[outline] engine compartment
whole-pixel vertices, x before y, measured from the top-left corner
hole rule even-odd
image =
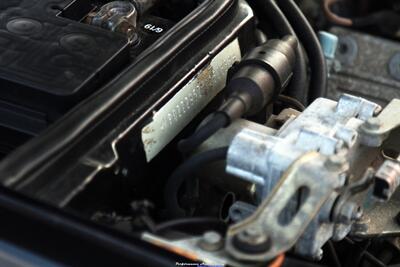
[[[175,24],[180,19],[186,15],[190,7],[181,4],[179,11],[172,15],[151,13],[155,3],[146,4],[125,2],[99,1],[16,1],[12,3],[6,2],[1,6],[3,22],[1,31],[3,40],[1,85],[9,90],[2,90],[0,98],[3,115],[1,119],[3,157],[28,139],[38,135],[72,108],[94,93],[102,86],[134,62],[137,57]],[[15,140],[14,135],[22,135],[21,141]],[[108,21],[115,21],[110,26],[106,26]],[[102,13],[112,14],[108,17]]]
[[[5,90],[0,90],[0,207],[11,213],[32,215],[28,207],[36,207],[41,218],[33,218],[45,224],[50,213],[51,229],[90,235],[81,229],[97,229],[91,238],[109,235],[129,246],[137,242],[170,252],[179,260],[168,263],[225,266],[394,266],[400,262],[398,239],[400,234],[398,188],[400,181],[398,131],[400,110],[398,68],[398,7],[395,1],[315,1],[311,0],[253,1],[236,0],[176,1],[137,0],[115,1],[27,1],[19,0],[0,3],[0,85]],[[161,251],[150,259],[131,254],[132,262],[145,266],[171,266],[161,260]],[[108,250],[114,251],[118,242],[113,241]],[[8,199],[21,198],[18,204]]]

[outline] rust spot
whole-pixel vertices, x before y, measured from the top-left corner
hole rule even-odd
[[[212,91],[212,85],[214,74],[214,70],[212,66],[210,65],[209,64],[206,68],[201,71],[197,77],[197,83],[199,87],[201,94],[205,96],[208,96],[210,92],[211,89]]]
[[[156,140],[152,139],[147,139],[143,141],[144,145],[153,145],[157,143]]]
[[[155,132],[155,129],[150,126],[145,126],[147,127],[143,128],[142,132],[145,134],[149,134],[150,133]]]

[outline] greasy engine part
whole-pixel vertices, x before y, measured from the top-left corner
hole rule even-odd
[[[375,147],[367,148],[368,142],[363,141],[363,128],[372,117],[380,111],[380,106],[364,100],[346,95],[337,102],[325,99],[318,99],[307,108],[301,115],[286,122],[276,134],[271,136],[244,129],[234,138],[229,149],[227,161],[227,172],[257,184],[258,200],[263,203],[255,214],[237,226],[233,226],[228,233],[230,239],[228,248],[235,256],[245,258],[247,254],[235,245],[234,237],[249,229],[257,228],[259,233],[268,236],[269,247],[259,252],[259,257],[272,258],[295,245],[295,251],[301,255],[316,258],[322,257],[320,249],[329,239],[341,240],[349,233],[351,223],[359,217],[357,205],[349,200],[340,207],[336,214],[332,218],[332,213],[336,208],[339,193],[346,183],[350,186],[363,178],[369,172],[368,168],[379,155]],[[246,156],[242,157],[245,149],[247,151]],[[249,253],[247,257],[255,257]],[[313,150],[319,153],[310,153]]]
[[[257,211],[242,223],[233,226],[227,233],[233,237],[244,231],[255,228],[258,235],[262,233],[268,238],[268,247],[261,248],[256,254],[261,257],[275,256],[280,253],[279,247],[283,248],[289,245],[291,239],[296,242],[295,251],[300,254],[318,258],[322,256],[319,248],[330,238],[337,240],[344,238],[350,230],[350,226],[363,218],[362,209],[371,209],[372,200],[367,191],[373,181],[372,189],[375,199],[379,201],[388,201],[398,186],[399,172],[399,162],[391,162],[390,168],[385,160],[379,168],[380,150],[385,147],[383,140],[397,139],[390,133],[400,125],[399,119],[393,116],[399,112],[400,100],[394,99],[381,113],[379,106],[358,98],[343,96],[337,104],[333,102],[329,103],[322,99],[315,102],[301,115],[295,119],[289,120],[275,136],[260,135],[256,138],[253,132],[244,130],[235,137],[228,153],[227,171],[243,178],[257,181],[261,186],[261,192],[268,191],[268,180],[276,175],[282,174],[281,170],[289,167],[278,182],[272,182],[275,187]],[[248,151],[251,144],[255,145],[256,140],[265,144],[266,149],[259,158],[265,160],[248,165],[236,161],[241,157],[237,151],[245,147]],[[236,246],[233,240],[228,248],[237,258],[255,257],[255,252]],[[285,148],[292,152],[287,160],[283,158],[279,162],[275,160],[284,155],[278,152]],[[294,163],[290,158],[300,150],[301,154]],[[364,200],[352,197],[364,191]],[[294,198],[296,191],[302,195],[299,199]],[[328,193],[320,194],[325,190],[331,191],[330,199]],[[307,154],[306,151],[319,151],[315,154]],[[303,231],[295,232],[296,227],[301,227]],[[260,176],[267,180],[254,179]],[[292,231],[283,230],[288,226]],[[289,238],[286,242],[282,241],[285,237]],[[313,174],[316,180],[312,181]],[[386,181],[383,187],[382,180]],[[323,198],[318,200],[317,195]],[[251,134],[252,138],[246,138]],[[314,222],[310,221],[314,216]]]
[[[330,69],[328,97],[338,99],[341,94],[347,93],[361,96],[376,102],[382,105],[387,103],[398,96],[400,88],[400,45],[396,42],[378,37],[356,32],[348,29],[340,28],[333,28],[329,31],[338,36],[339,40],[336,55]]]
[[[226,129],[221,130],[201,146],[201,151],[212,151],[216,148],[228,145],[226,168],[227,173],[240,178],[254,185],[254,202],[246,203],[237,202],[232,205],[230,215],[233,222],[226,234],[225,248],[213,250],[203,249],[195,244],[197,239],[181,239],[169,241],[145,234],[144,239],[170,248],[175,247],[196,253],[205,261],[214,259],[217,263],[228,262],[234,266],[241,266],[237,261],[261,261],[270,260],[290,249],[296,254],[319,260],[323,257],[322,246],[330,240],[340,241],[349,235],[363,236],[359,225],[370,213],[374,205],[391,199],[393,192],[398,188],[400,163],[391,161],[389,166],[381,157],[381,150],[385,147],[384,142],[397,137],[390,133],[400,125],[400,121],[392,116],[400,111],[400,100],[394,99],[382,112],[380,106],[361,98],[345,95],[337,102],[321,98],[312,103],[303,113],[290,115],[278,130],[244,121],[237,121]],[[235,183],[233,176],[224,176],[225,183]],[[375,226],[370,218],[371,226]],[[207,176],[209,172],[202,173]]]
[[[219,109],[219,110],[206,119],[191,137],[180,142],[179,148],[182,153],[189,153],[193,151],[209,137],[221,128],[225,127],[235,120],[244,116],[250,116],[255,115],[262,111],[264,107],[275,101],[275,100],[288,84],[293,74],[293,68],[295,64],[295,53],[298,43],[295,37],[288,35],[281,40],[279,39],[269,40],[264,44],[251,50],[244,58],[230,69],[226,89],[226,100]]]
[[[295,52],[297,45],[297,41],[295,37],[291,36],[287,36],[280,40],[278,39],[270,40],[263,45],[249,51],[247,55],[230,70],[231,73],[226,85],[227,99],[215,113],[205,119],[192,136],[184,140],[179,143],[179,150],[184,154],[188,154],[192,152],[197,148],[207,139],[220,129],[227,126],[241,117],[247,115],[253,115],[259,113],[266,106],[273,102],[284,88],[289,82],[291,77],[295,59]],[[180,189],[185,180],[189,178],[192,172],[203,165],[208,164],[209,160],[224,159],[226,156],[226,149],[221,149],[216,153],[211,152],[209,156],[193,157],[178,168],[167,182],[164,197],[167,209],[172,217],[184,216],[185,212],[180,206],[178,202],[177,196]]]
[[[2,50],[0,73],[2,89],[0,93],[0,210],[4,216],[1,221],[0,265],[9,266],[3,262],[3,243],[11,242],[69,266],[149,266],[202,265],[244,267],[250,266],[391,267],[400,263],[400,152],[400,102],[395,87],[389,89],[397,67],[394,59],[385,70],[388,54],[397,54],[397,45],[364,33],[354,33],[352,27],[380,36],[385,31],[357,24],[372,12],[370,0],[327,1],[329,10],[319,10],[317,16],[325,17],[328,11],[352,20],[347,29],[329,28],[322,24],[310,25],[296,2],[320,4],[319,0],[201,0],[50,0],[36,1],[9,0],[0,3],[0,46]],[[342,45],[347,35],[355,38],[358,46],[356,58],[339,54],[348,48]],[[392,0],[383,0],[373,6],[390,8],[369,23],[382,22],[382,14],[399,13]],[[58,76],[68,73],[70,67],[83,79],[68,78],[61,84]],[[54,94],[64,87],[71,89],[72,95],[65,96]],[[341,78],[346,80],[338,92],[332,89]],[[7,73],[19,64],[28,70]],[[70,83],[82,84],[76,95]],[[93,74],[80,73],[85,68],[93,67]],[[35,86],[23,82],[28,78],[35,80]],[[64,34],[73,36],[72,40],[65,42]],[[42,86],[50,86],[45,98]],[[110,59],[116,50],[117,64]],[[347,94],[358,91],[361,97]],[[47,74],[45,83],[39,74]],[[39,242],[26,244],[36,237]],[[325,95],[327,81],[330,94]]]

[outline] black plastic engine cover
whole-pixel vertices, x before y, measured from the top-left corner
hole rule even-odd
[[[129,55],[127,38],[121,34],[111,32],[62,17],[56,15],[74,0],[8,0],[0,2],[0,100],[22,107],[31,109],[43,113],[47,121],[52,121],[90,93],[103,82],[111,77],[114,72],[127,62]],[[0,121],[0,124],[7,124],[10,120],[8,122]],[[18,125],[10,125],[14,128],[18,128]]]

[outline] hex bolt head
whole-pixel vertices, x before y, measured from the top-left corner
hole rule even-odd
[[[268,235],[263,232],[262,230],[257,227],[248,227],[234,236],[233,243],[237,249],[247,253],[262,253],[268,251],[271,247],[271,240]]]
[[[223,244],[223,240],[222,236],[218,233],[213,231],[207,231],[209,232],[205,232],[200,240],[198,245],[203,249],[207,251],[216,251],[222,248]]]
[[[250,245],[258,245],[264,243],[268,240],[268,237],[257,229],[253,227],[249,227],[244,231],[239,234],[239,236],[238,236],[241,241],[249,244]]]

